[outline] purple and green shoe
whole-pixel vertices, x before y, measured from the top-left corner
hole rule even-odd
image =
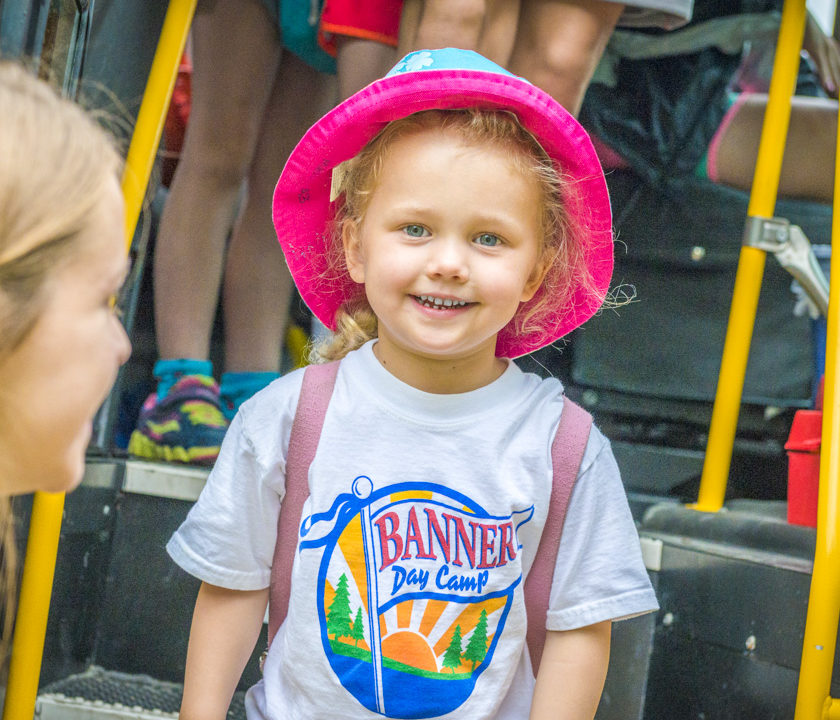
[[[212,377],[203,375],[187,375],[176,382],[162,400],[158,400],[156,393],[150,394],[139,413],[137,429],[132,433],[128,448],[130,454],[145,459],[211,466],[217,458],[223,438],[229,424],[221,411],[218,385]]]

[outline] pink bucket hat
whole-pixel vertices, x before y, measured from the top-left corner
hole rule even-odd
[[[496,356],[516,358],[554,342],[590,318],[604,302],[612,273],[613,255],[610,203],[604,175],[588,135],[578,122],[548,94],[472,51],[449,49],[417,51],[406,56],[384,78],[377,80],[330,111],[306,133],[289,158],[277,184],[273,201],[273,221],[288,264],[303,301],[328,328],[335,329],[335,313],[347,299],[359,296],[359,286],[348,276],[330,276],[326,249],[335,241],[331,228],[339,202],[330,201],[332,169],[356,155],[387,123],[424,110],[474,107],[514,112],[525,129],[532,133],[568,180],[569,197],[563,198],[576,237],[571,240],[581,245],[593,281],[591,287],[577,287],[570,302],[557,301],[556,312],[547,315],[540,332],[521,336],[513,330],[513,320],[498,334]]]

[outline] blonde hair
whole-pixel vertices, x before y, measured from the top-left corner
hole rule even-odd
[[[530,301],[522,305],[512,321],[515,332],[519,335],[542,334],[541,325],[548,314],[556,313],[556,308],[570,305],[571,295],[580,284],[591,287],[593,283],[581,246],[569,240],[575,236],[565,201],[571,194],[571,185],[532,134],[523,128],[513,113],[470,108],[459,110],[435,110],[423,111],[391,122],[362,149],[358,155],[340,167],[339,206],[331,231],[333,239],[328,260],[330,278],[347,276],[341,235],[348,223],[357,226],[362,222],[372,195],[375,191],[390,148],[395,141],[411,133],[434,128],[454,131],[469,144],[490,143],[505,150],[520,172],[536,181],[543,199],[541,220],[542,234],[541,260],[548,268],[541,287]],[[377,320],[365,297],[363,287],[358,284],[356,293],[343,304],[336,315],[336,332],[313,349],[312,358],[316,363],[338,359],[377,336]]]
[[[121,159],[106,133],[77,105],[60,97],[48,84],[35,78],[16,62],[2,61],[0,65],[0,209],[0,364],[13,353],[31,331],[43,309],[46,283],[53,272],[77,251],[80,234],[88,226],[107,183],[119,178]],[[0,498],[0,599],[5,601],[0,651],[5,655],[14,616],[15,566],[14,524],[9,498]]]
[[[32,77],[18,63],[0,62],[0,105],[3,109],[0,136],[0,361],[20,345],[35,323],[42,308],[42,290],[49,273],[74,252],[79,234],[87,226],[108,181],[118,178],[121,162],[120,157],[104,131],[77,105],[58,96],[49,85]]]

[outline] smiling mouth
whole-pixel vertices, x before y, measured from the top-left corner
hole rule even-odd
[[[456,300],[449,298],[443,298],[425,295],[413,296],[417,302],[423,306],[428,308],[446,310],[463,308],[474,303],[461,300]]]

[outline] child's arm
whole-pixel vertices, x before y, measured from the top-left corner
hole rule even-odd
[[[224,720],[234,692],[259,635],[268,599],[268,588],[255,591],[231,590],[202,582],[196,602],[191,628],[186,664],[184,691],[179,720]]]
[[[533,696],[530,720],[592,720],[597,709],[606,676],[610,651],[611,621],[603,622],[569,631],[547,631],[545,643]]]

